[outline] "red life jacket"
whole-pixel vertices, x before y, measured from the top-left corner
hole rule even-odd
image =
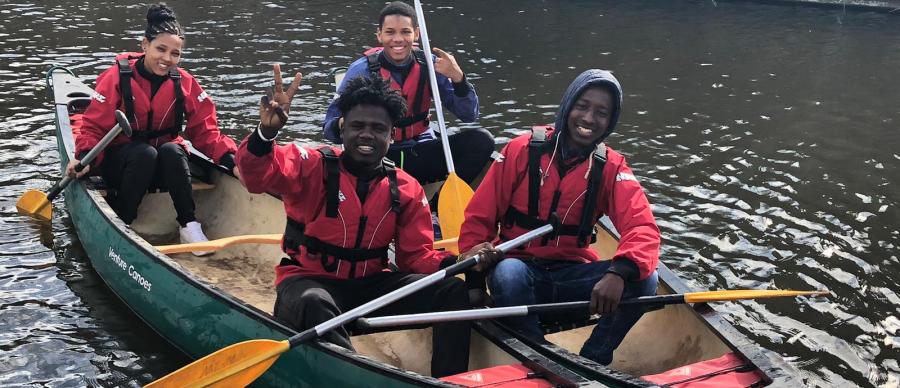
[[[131,123],[133,128],[137,129],[132,137],[147,140],[166,135],[176,138],[183,129],[185,112],[183,91],[181,85],[182,78],[178,68],[173,66],[169,70],[168,76],[173,82],[174,88],[161,87],[151,100],[151,105],[146,115],[146,124],[139,123],[135,111],[134,96],[132,92],[132,83],[133,65],[142,55],[125,54],[116,58],[119,76],[119,90],[125,110],[126,116]],[[173,125],[167,128],[151,130],[153,121],[154,107],[158,106],[157,99],[167,107],[166,102],[174,99],[174,120]],[[167,111],[162,109],[163,114]]]
[[[577,247],[582,248],[596,241],[596,233],[594,226],[601,215],[597,213],[596,204],[602,182],[602,172],[607,160],[607,147],[601,142],[591,156],[593,163],[587,163],[588,167],[582,167],[585,163],[575,167],[559,178],[556,182],[549,208],[543,215],[539,208],[544,171],[542,162],[547,164],[546,169],[556,172],[557,168],[552,160],[542,160],[551,158],[544,149],[548,127],[537,126],[532,128],[532,136],[528,145],[527,196],[527,212],[518,210],[515,205],[521,202],[521,190],[516,190],[511,203],[502,219],[500,231],[501,240],[508,240],[548,223],[554,224],[554,231],[542,239],[541,246],[546,246],[548,242],[562,236],[574,237]],[[562,184],[566,174],[589,174],[587,181],[579,179]],[[569,221],[567,216],[571,213],[579,215],[576,223]],[[551,175],[549,170],[546,175]],[[588,172],[583,171],[588,168]]]
[[[413,48],[414,61],[402,87],[391,76],[390,72],[382,67],[379,61],[379,56],[384,47],[376,47],[368,50],[364,54],[367,59],[369,69],[373,76],[378,76],[390,81],[391,88],[399,91],[407,102],[408,112],[406,116],[395,124],[393,135],[394,141],[402,141],[416,137],[427,131],[429,123],[428,115],[431,104],[431,94],[428,79],[427,63],[423,51]]]
[[[342,279],[351,279],[371,275],[388,269],[388,244],[393,240],[401,204],[395,165],[388,160],[384,160],[385,178],[377,178],[372,190],[367,196],[364,204],[359,201],[352,201],[356,196],[356,189],[350,178],[340,172],[340,158],[330,146],[317,149],[323,155],[325,195],[325,206],[317,209],[312,220],[301,221],[288,218],[281,248],[289,255],[276,269],[276,284],[286,277],[300,274]],[[387,179],[387,191],[381,181]]]

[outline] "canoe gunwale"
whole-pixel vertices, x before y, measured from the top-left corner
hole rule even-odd
[[[771,385],[778,377],[780,383],[796,386],[803,386],[799,372],[774,352],[766,351],[741,333],[718,312],[714,307],[707,303],[697,303],[689,306],[691,311],[720,341],[745,362],[754,366],[760,372],[764,385]],[[632,383],[647,384],[647,382],[629,374],[615,371],[554,345],[548,346],[536,343],[507,328],[508,332],[519,340],[527,343],[549,358],[560,363],[573,370],[580,371],[589,376],[595,376],[599,371],[602,375],[594,378],[599,379],[611,375],[622,377],[623,383]],[[696,291],[688,287],[681,278],[660,260],[657,269],[661,285],[668,287],[675,293],[684,293]],[[621,237],[605,218],[598,225],[617,240]]]
[[[189,272],[176,261],[159,251],[116,216],[114,212],[98,190],[90,188],[80,180],[75,180],[65,190],[65,200],[67,209],[76,209],[85,205],[76,203],[71,199],[76,190],[89,199],[90,204],[99,214],[109,227],[158,267],[182,279],[184,283],[256,322],[282,334],[285,339],[299,332],[288,327],[261,310],[204,281]],[[456,385],[377,361],[355,352],[327,342],[317,340],[307,345],[329,356],[352,365],[387,377],[397,382],[421,386],[452,387]],[[51,81],[55,75],[69,76],[85,88],[92,90],[70,71],[63,67],[52,67],[48,73],[48,89],[52,93],[55,116],[56,132],[62,174],[74,151],[74,139],[69,118],[69,101],[84,97],[82,93],[68,98]],[[88,253],[92,268],[118,299],[146,325],[175,348],[192,359],[194,353],[184,348],[156,327],[129,303],[129,299],[116,290],[115,284],[93,265],[95,258]],[[216,164],[209,158],[191,147],[191,161],[233,177],[230,171]],[[77,234],[87,233],[91,226],[73,216],[71,218]]]

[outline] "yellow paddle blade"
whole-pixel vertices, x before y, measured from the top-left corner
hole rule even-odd
[[[448,238],[442,240],[436,241],[433,246],[436,249],[444,249],[449,251],[458,252],[458,248],[457,246],[458,242],[458,238]]]
[[[800,296],[814,296],[829,295],[830,291],[804,291],[782,290],[722,290],[716,291],[685,293],[684,298],[686,303],[715,302],[722,301],[753,299]]]
[[[464,213],[465,209],[473,195],[473,190],[460,178],[455,173],[451,173],[446,180],[441,189],[438,204],[438,213],[442,236],[445,238],[455,238],[459,236],[461,226],[464,220]]]
[[[50,221],[52,218],[52,204],[45,193],[35,190],[29,190],[23,194],[17,202],[16,207],[19,214],[24,215],[32,216],[44,221]]]
[[[288,341],[260,340],[249,340],[232,345],[204,357],[145,386],[154,388],[173,387],[243,387],[248,385],[261,375],[277,360],[279,355],[290,348]]]
[[[237,244],[249,244],[253,243],[260,244],[278,244],[281,242],[282,234],[260,234],[256,235],[249,235],[235,236],[202,242],[170,245],[156,246],[159,251],[165,254],[181,253],[195,251],[214,251],[219,250],[225,247]]]

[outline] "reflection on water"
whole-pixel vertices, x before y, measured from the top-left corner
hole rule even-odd
[[[783,5],[697,1],[585,2],[489,2],[467,1],[426,3],[433,44],[455,54],[480,95],[483,115],[480,125],[494,132],[501,144],[535,124],[552,122],[561,92],[578,72],[591,66],[612,69],[623,83],[626,95],[621,127],[610,139],[611,146],[625,154],[647,190],[665,237],[663,260],[697,289],[754,288],[831,289],[834,298],[728,303],[716,308],[755,342],[786,357],[813,386],[897,386],[900,382],[900,326],[898,202],[900,96],[895,70],[900,62],[900,25],[896,15]],[[52,225],[42,227],[15,214],[14,201],[28,188],[47,188],[59,176],[52,120],[43,85],[43,72],[52,64],[64,64],[89,81],[110,64],[114,53],[137,49],[145,7],[123,1],[67,2],[0,2],[0,109],[0,199],[0,385],[140,385],[186,362],[130,313],[93,274],[60,201]],[[326,2],[171,2],[189,28],[184,64],[216,100],[225,133],[240,138],[254,126],[259,90],[271,83],[269,63],[282,63],[285,70],[304,72],[303,86],[285,140],[320,143],[319,125],[333,91],[329,70],[349,63],[373,42],[374,18],[382,3]]]

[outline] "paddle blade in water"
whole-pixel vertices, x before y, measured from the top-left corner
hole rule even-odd
[[[459,236],[460,231],[464,218],[464,213],[465,209],[473,195],[473,190],[460,178],[455,173],[451,173],[448,177],[441,189],[438,204],[438,213],[442,236],[444,238],[454,238]]]
[[[753,299],[784,297],[803,296],[819,296],[831,294],[827,291],[804,291],[782,290],[723,290],[719,291],[697,292],[684,294],[685,303],[694,303],[723,301]]]
[[[45,193],[35,190],[28,190],[17,202],[16,207],[20,215],[26,215],[34,217],[44,221],[50,221],[52,217],[52,205]]]
[[[198,360],[147,385],[146,387],[160,388],[165,387],[243,387],[251,383],[260,376],[277,360],[279,355],[290,348],[288,341],[260,340],[249,340],[229,346]]]

